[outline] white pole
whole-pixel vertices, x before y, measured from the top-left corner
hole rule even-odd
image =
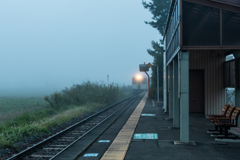
[[[159,70],[158,72],[159,68],[158,70],[158,64],[157,67],[157,94],[158,104],[159,102]]]

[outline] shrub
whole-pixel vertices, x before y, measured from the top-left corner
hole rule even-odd
[[[69,88],[66,88],[60,92],[55,92],[51,95],[49,96],[45,96],[44,99],[49,103],[51,107],[56,108],[60,108],[65,107],[71,105],[81,105],[85,104],[89,102],[105,104],[109,104],[114,102],[124,96],[124,90],[121,90],[119,86],[113,83],[108,85],[90,82],[91,81],[87,81],[80,85],[76,84]]]

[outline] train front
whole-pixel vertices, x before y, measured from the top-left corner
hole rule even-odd
[[[133,77],[132,78],[132,90],[137,91],[146,91],[147,89],[147,78],[144,76],[140,74],[138,74]]]

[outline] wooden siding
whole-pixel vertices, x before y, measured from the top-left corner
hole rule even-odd
[[[202,69],[204,70],[205,84],[205,89],[204,87],[205,93],[205,115],[218,114],[220,114],[222,108],[225,104],[225,89],[223,85],[223,64],[225,60],[225,54],[223,50],[190,50],[189,53],[189,69]]]
[[[204,94],[205,96],[204,89],[204,70],[200,69],[196,70],[190,70],[189,73],[189,112],[196,113],[204,113]]]

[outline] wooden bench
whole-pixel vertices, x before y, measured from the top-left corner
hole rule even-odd
[[[214,123],[221,119],[227,119],[225,118],[230,119],[231,119],[231,117],[235,109],[235,107],[234,106],[230,106],[227,111],[226,115],[225,116],[221,116],[220,118],[220,116],[212,118],[213,119],[209,119],[210,121]]]
[[[234,106],[229,106],[226,112],[225,116],[220,115],[218,116],[214,116],[216,117],[212,116],[214,117],[207,119],[213,123],[218,122],[219,119],[227,118],[231,118],[231,116],[235,108]],[[207,133],[218,133],[219,132],[218,127],[219,126],[215,125],[215,130],[208,130]],[[225,106],[227,106],[226,104]]]
[[[225,117],[228,109],[230,106],[229,104],[226,104],[223,108],[221,112],[221,115],[210,115],[206,116],[207,120],[215,119],[217,117]]]
[[[214,134],[217,135],[223,135],[223,130],[224,128],[224,132],[225,138],[228,137],[229,133],[228,135],[228,130],[232,127],[237,127],[237,120],[240,113],[240,108],[238,107],[236,108],[235,108],[231,116],[231,118],[221,118],[217,119],[217,122],[214,122],[215,125],[220,128],[220,133],[218,134]]]

